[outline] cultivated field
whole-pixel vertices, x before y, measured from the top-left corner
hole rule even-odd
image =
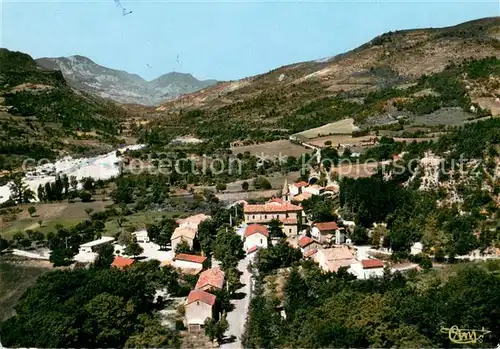
[[[435,126],[440,125],[455,126],[463,124],[467,119],[472,117],[474,115],[465,112],[460,108],[444,108],[427,115],[422,115],[413,117],[412,120],[413,125]]]
[[[268,142],[252,145],[235,147],[231,148],[233,154],[243,153],[247,151],[252,155],[259,156],[263,154],[267,156],[275,157],[280,155],[287,156],[291,156],[298,157],[304,153],[310,152],[310,149],[305,148],[296,144],[291,143],[289,140],[280,140],[276,141]]]
[[[190,215],[183,212],[174,212],[152,211],[148,211],[146,212],[139,212],[125,217],[124,216],[125,220],[122,224],[122,229],[131,232],[143,229],[147,226],[146,225],[160,219],[164,216],[166,217],[175,218]],[[109,236],[113,236],[121,230],[116,219],[112,219],[105,223],[105,230],[103,234]]]
[[[112,204],[112,201],[107,201],[95,200],[97,201],[86,203],[69,203],[65,202],[45,204],[33,204],[19,206],[23,210],[14,217],[7,215],[0,216],[1,233],[4,238],[11,238],[14,233],[18,231],[22,231],[30,229],[34,230],[38,230],[44,233],[55,230],[56,225],[61,225],[65,227],[70,227],[88,218],[87,209],[91,209],[94,212],[103,211],[107,205]],[[29,206],[34,206],[37,210],[33,217],[29,216],[28,209]],[[39,221],[42,221],[42,226],[40,226]]]
[[[320,137],[312,139],[308,142],[309,144],[320,147],[325,147],[325,142],[330,141],[332,146],[335,147],[339,144],[349,144],[355,147],[360,146],[360,142],[367,141],[375,137],[376,136],[371,136],[353,137],[349,134],[350,135],[336,135]]]
[[[351,118],[335,122],[324,125],[320,127],[307,130],[296,134],[298,136],[306,137],[310,139],[332,134],[350,134],[357,129],[354,125],[354,120]]]

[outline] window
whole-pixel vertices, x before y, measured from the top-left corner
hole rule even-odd
[[[267,215],[265,215],[265,219],[267,219]]]
[[[253,214],[252,219],[255,219],[255,215],[254,216]]]
[[[197,306],[199,306],[199,301],[196,302]]]
[[[262,238],[261,240],[260,238],[260,244],[264,243],[263,242]]]

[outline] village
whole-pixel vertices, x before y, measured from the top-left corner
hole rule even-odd
[[[304,259],[313,260],[324,272],[337,272],[340,268],[344,268],[358,279],[365,279],[383,276],[385,269],[391,272],[404,271],[421,268],[415,263],[392,263],[385,260],[391,255],[388,249],[375,249],[370,246],[355,246],[349,237],[355,228],[355,222],[344,220],[340,217],[335,221],[315,222],[310,219],[301,205],[303,201],[315,196],[324,196],[334,199],[339,193],[339,183],[333,182],[326,187],[301,181],[289,184],[285,181],[281,195],[261,204],[250,204],[244,201],[235,202],[229,207],[243,207],[242,218],[234,230],[242,238],[245,257],[238,265],[245,298],[233,300],[235,307],[227,316],[229,327],[226,337],[234,337],[238,342],[243,332],[252,290],[252,277],[248,267],[257,256],[259,251],[283,241],[301,252]],[[147,230],[143,229],[132,233],[133,238],[142,247],[142,251],[137,257],[125,254],[126,246],[122,245],[112,237],[106,236],[80,245],[79,252],[73,257],[74,261],[87,266],[96,260],[100,248],[104,245],[112,245],[115,255],[112,267],[123,269],[145,261],[158,260],[161,266],[168,265],[178,269],[185,274],[198,276],[196,284],[184,301],[185,307],[184,324],[190,332],[200,332],[207,320],[214,316],[214,306],[217,300],[212,291],[227,288],[226,277],[217,260],[208,261],[206,256],[186,253],[175,253],[180,244],[186,244],[191,250],[198,239],[198,226],[211,216],[201,213],[175,220],[177,225],[171,236],[170,242],[165,250],[149,238]],[[14,254],[29,258],[48,259],[48,251],[44,254],[15,250]],[[269,226],[277,221],[283,233],[283,237],[271,237]],[[416,255],[422,252],[422,243],[416,243],[412,248],[411,253]],[[228,343],[229,347],[234,347],[235,343]]]

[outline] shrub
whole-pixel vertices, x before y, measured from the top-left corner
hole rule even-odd
[[[91,202],[92,200],[92,194],[90,192],[86,191],[82,191],[79,195],[80,198],[82,202]]]

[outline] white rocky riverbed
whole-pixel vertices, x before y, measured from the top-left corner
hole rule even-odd
[[[88,158],[81,158],[75,159],[71,157],[65,157],[53,163],[46,163],[26,173],[24,180],[31,190],[36,194],[39,185],[45,185],[46,183],[55,181],[57,175],[61,175],[65,174],[69,177],[74,176],[79,180],[86,177],[91,177],[95,179],[106,180],[119,175],[119,165],[120,159],[116,150],[106,154]],[[7,201],[11,194],[8,184],[0,187],[0,203]],[[145,146],[141,144],[116,149],[120,152],[128,150],[136,150]]]

